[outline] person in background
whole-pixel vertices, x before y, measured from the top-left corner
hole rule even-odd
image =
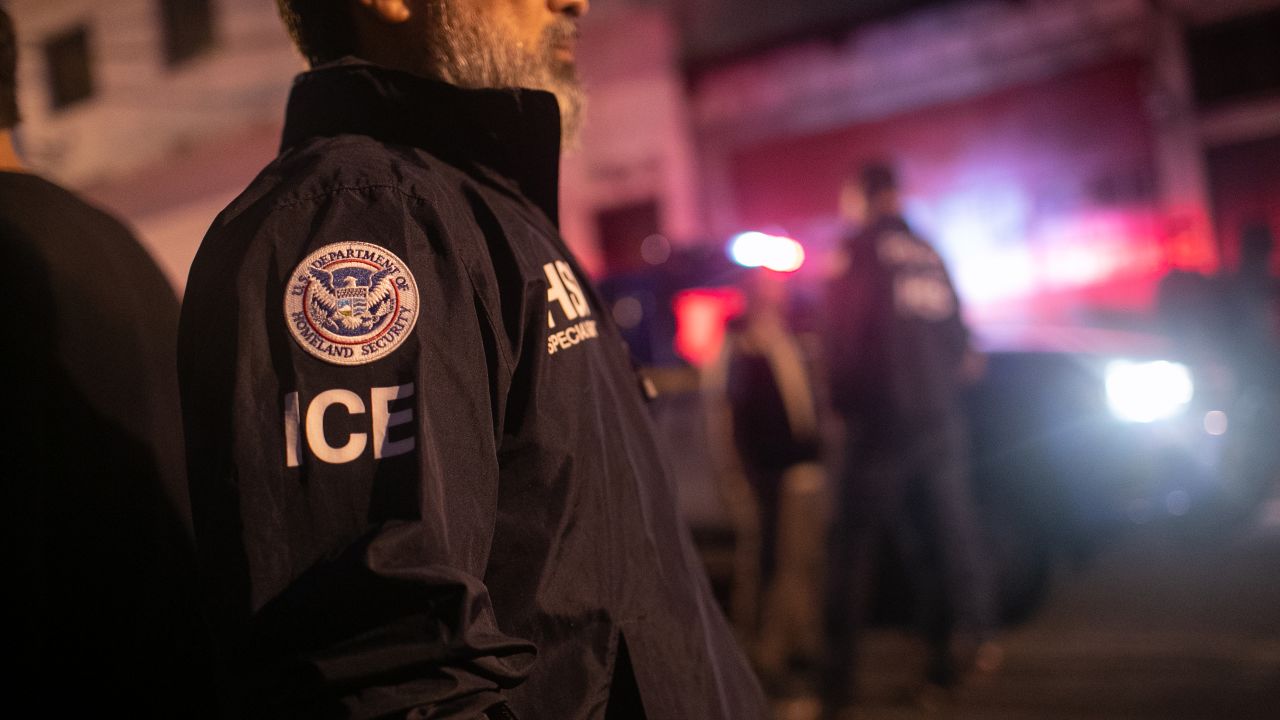
[[[787,275],[758,267],[749,271],[743,283],[745,310],[728,324],[721,356],[705,377],[713,451],[717,456],[717,472],[733,516],[740,547],[732,605],[738,623],[755,641],[755,660],[772,694],[782,696],[802,693],[821,656],[821,572],[825,506],[825,474],[821,466],[818,392],[813,365],[814,352],[788,325]]]
[[[575,65],[576,37],[587,0],[280,0],[281,14],[312,69],[297,77],[287,107],[281,153],[215,221],[192,264],[180,328],[179,366],[198,546],[236,677],[230,695],[241,717],[575,720],[760,720],[766,713],[762,693],[713,598],[660,457],[643,396],[620,335],[557,228],[560,143],[572,141],[583,102]]]
[[[1276,240],[1265,218],[1258,217],[1245,224],[1240,235],[1240,261],[1237,269],[1216,278],[1220,288],[1220,315],[1215,327],[1221,340],[1220,347],[1238,385],[1237,399],[1231,413],[1233,427],[1231,460],[1237,466],[1231,474],[1233,499],[1240,508],[1255,512],[1258,507],[1274,508],[1280,495],[1280,447],[1274,442],[1276,426],[1280,424],[1280,282],[1271,271]]]
[[[1270,270],[1275,241],[1265,218],[1257,217],[1244,224],[1240,237],[1240,255],[1238,267],[1211,276],[1176,268],[1163,277],[1157,286],[1156,311],[1162,330],[1171,338],[1176,351],[1207,374],[1231,379],[1229,383],[1217,383],[1231,388],[1227,408],[1232,427],[1223,455],[1227,468],[1223,473],[1230,518],[1238,513],[1251,514],[1268,505],[1268,499],[1280,495],[1280,449],[1273,440],[1280,401],[1280,284]]]
[[[971,348],[958,297],[939,254],[902,219],[897,177],[887,163],[869,163],[848,179],[841,196],[841,214],[855,229],[844,240],[842,268],[828,284],[824,334],[832,405],[845,424],[842,466],[834,492],[835,506],[830,538],[826,610],[827,646],[822,693],[828,714],[834,716],[854,698],[853,673],[859,638],[872,606],[882,539],[887,537],[901,554],[920,606],[920,618],[930,651],[926,690],[952,687],[974,663],[988,668],[998,661],[996,646],[988,642],[994,626],[990,581],[983,563],[969,476],[969,446],[960,405],[960,389],[981,372],[981,358]]]
[[[1224,324],[1234,335],[1227,340],[1228,352],[1234,357],[1243,385],[1275,396],[1280,374],[1280,282],[1271,271],[1275,242],[1271,229],[1264,219],[1254,219],[1243,228],[1240,239],[1240,263],[1238,269],[1222,278],[1224,299]]]
[[[8,604],[4,629],[7,705],[38,716],[86,712],[134,718],[211,717],[211,643],[199,608],[183,458],[175,358],[178,300],[154,262],[122,223],[27,169],[15,148],[17,43],[11,17],[0,8],[0,254],[12,316],[6,353],[9,415],[0,457],[4,480],[3,526]]]

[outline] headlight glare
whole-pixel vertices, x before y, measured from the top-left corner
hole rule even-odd
[[[1107,365],[1105,377],[1106,390],[1109,407],[1114,416],[1123,421],[1141,423],[1149,423],[1173,417],[1184,411],[1192,398],[1194,390],[1191,373],[1185,365],[1168,361],[1153,361],[1139,362],[1124,360],[1116,360]]]

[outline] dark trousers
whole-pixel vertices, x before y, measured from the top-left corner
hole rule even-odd
[[[824,618],[827,642],[823,690],[828,699],[839,702],[850,700],[860,636],[872,609],[883,541],[890,538],[899,551],[918,602],[918,618],[931,652],[929,680],[946,685],[956,680],[951,650],[952,639],[962,633],[977,641],[990,632],[994,623],[989,574],[984,565],[969,476],[969,450],[963,422],[956,418],[925,432],[905,434],[892,442],[869,437],[853,422],[846,437],[844,462],[836,492],[836,509],[829,535],[829,564]]]
[[[745,473],[755,495],[760,548],[759,563],[759,586],[764,589],[772,583],[777,570],[777,556],[781,491],[783,478],[786,468],[760,467],[747,467]]]

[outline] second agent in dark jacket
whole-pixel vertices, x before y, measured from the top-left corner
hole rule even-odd
[[[983,566],[969,480],[969,448],[958,396],[975,362],[957,295],[939,254],[907,226],[900,213],[896,179],[887,165],[868,165],[847,185],[842,201],[846,216],[861,226],[845,240],[843,268],[829,284],[825,334],[833,406],[845,423],[844,463],[835,491],[836,511],[832,526],[826,614],[829,644],[824,692],[833,708],[851,700],[853,661],[860,629],[867,621],[882,538],[891,537],[914,580],[914,589],[922,601],[922,626],[931,646],[930,683],[952,685],[992,627],[988,576]]]
[[[795,334],[788,323],[788,275],[759,267],[748,272],[742,284],[745,302],[744,312],[729,323],[719,361],[704,376],[717,472],[738,538],[738,564],[731,603],[734,619],[753,641],[754,655],[763,677],[780,695],[803,689],[820,655],[822,538],[825,531],[826,481],[820,458],[820,378],[816,377],[812,339]]]

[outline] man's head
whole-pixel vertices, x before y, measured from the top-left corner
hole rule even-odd
[[[856,223],[867,223],[882,217],[900,214],[900,206],[896,173],[888,163],[879,161],[863,164],[847,177],[841,191],[840,200],[840,212],[842,217]]]
[[[577,33],[576,20],[586,12],[589,0],[277,0],[281,13],[297,45],[313,66],[350,54],[389,67],[405,70],[470,88],[521,87],[552,91],[559,101],[566,137],[573,137],[580,120],[583,98],[577,79],[574,55]]]
[[[17,123],[19,118],[16,100],[16,68],[17,46],[12,21],[7,12],[0,8],[0,131],[12,129]]]

